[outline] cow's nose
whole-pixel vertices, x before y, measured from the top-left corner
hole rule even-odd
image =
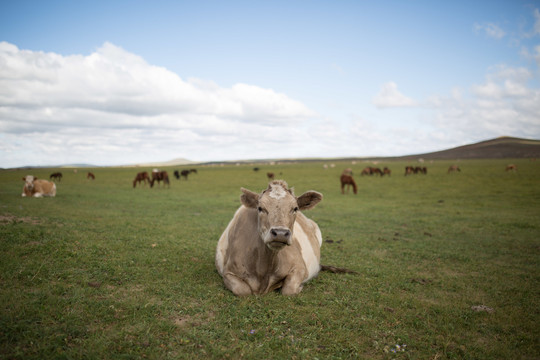
[[[290,238],[291,234],[290,230],[286,228],[272,228],[271,230],[272,240],[275,241],[285,242],[288,243]]]

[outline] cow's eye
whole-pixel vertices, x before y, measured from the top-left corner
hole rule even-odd
[[[262,207],[258,207],[258,212],[263,212],[263,211]]]
[[[296,207],[293,209],[293,213],[294,211],[295,213],[299,210],[298,207]]]

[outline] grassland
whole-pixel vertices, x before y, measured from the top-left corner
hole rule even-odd
[[[87,181],[84,172],[59,169],[64,173],[56,198],[21,198],[22,177],[30,171],[0,171],[0,358],[19,359],[142,359],[242,358],[257,359],[538,359],[540,348],[540,162],[517,159],[518,173],[504,172],[508,160],[469,160],[458,162],[463,172],[446,174],[450,161],[427,163],[428,175],[403,176],[404,162],[379,163],[394,170],[391,177],[359,177],[360,170],[367,164],[336,163],[336,167],[323,171],[322,162],[265,166],[257,173],[249,166],[200,167],[187,181],[172,179],[171,188],[132,188],[131,182],[138,169],[96,168],[96,181]],[[276,292],[262,297],[237,298],[225,288],[213,265],[216,241],[239,205],[240,186],[259,191],[266,187],[266,170],[280,174],[298,194],[311,189],[324,193],[324,201],[306,214],[318,223],[323,233],[322,263],[355,269],[358,275],[322,273],[307,285],[298,297],[285,297]],[[344,167],[353,167],[359,187],[359,195],[342,195],[339,190],[339,174]],[[56,169],[38,169],[31,174],[45,178]]]

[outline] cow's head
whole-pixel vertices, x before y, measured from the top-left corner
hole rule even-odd
[[[38,178],[31,175],[27,175],[27,176],[22,178],[23,181],[25,181],[25,186],[28,190],[32,191],[34,187],[34,181]]]
[[[279,250],[292,243],[292,232],[298,210],[304,210],[311,209],[322,200],[322,194],[314,191],[308,191],[297,198],[284,180],[270,181],[268,188],[260,194],[255,193],[249,190],[242,188],[241,202],[246,207],[258,210],[258,231],[266,246],[273,250]]]

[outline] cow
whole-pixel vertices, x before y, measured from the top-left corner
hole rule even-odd
[[[163,181],[163,186],[168,185],[166,186],[170,187],[170,184],[168,175],[167,171],[160,171],[156,169],[155,168],[152,172],[152,178],[150,181],[150,186],[152,189],[156,180],[158,181],[158,187],[160,183],[160,181]]]
[[[56,186],[54,182],[49,181],[38,178],[31,175],[26,176],[21,179],[26,183],[23,187],[22,197],[43,197],[45,196],[50,197],[54,197],[56,194]]]
[[[361,173],[361,176],[368,175],[372,175],[372,169],[371,167],[367,167],[363,169]]]
[[[388,167],[384,167],[383,171],[383,175],[386,175],[391,176],[391,171]]]
[[[52,173],[50,176],[50,180],[56,180],[60,182],[62,180],[62,176],[63,176],[61,172],[55,172],[57,173]]]
[[[342,194],[346,193],[344,191],[345,187],[347,187],[347,194],[351,185],[352,185],[354,194],[357,194],[357,186],[352,176],[344,174],[343,173],[340,177],[341,187],[341,192]]]
[[[259,194],[242,187],[241,204],[219,239],[216,251],[215,263],[218,273],[222,276],[225,286],[237,296],[262,295],[280,289],[282,295],[296,295],[300,293],[305,283],[316,276],[321,269],[320,260],[320,249],[322,242],[321,232],[317,224],[300,212],[313,208],[324,198],[318,191],[308,191],[297,198],[284,180],[275,180],[269,183],[268,188]]]
[[[448,169],[447,173],[456,172],[461,172],[461,171],[458,165],[451,165]]]
[[[140,172],[138,173],[133,181],[133,188],[135,188],[138,183],[140,185],[141,182],[145,183],[143,184],[145,185],[150,182],[150,178],[149,177],[148,172],[144,171],[145,172]]]
[[[414,173],[414,167],[410,166],[406,166],[405,168],[405,172],[404,176],[410,175]]]
[[[506,167],[505,171],[513,171],[513,172],[517,171],[517,166],[514,164],[510,164]]]
[[[87,179],[90,180],[95,180],[95,176],[92,172],[88,172],[87,175]]]
[[[267,172],[267,178],[270,180],[274,180],[275,174],[272,172]]]
[[[379,168],[372,167],[371,170],[371,174],[375,175],[377,174],[381,176],[381,177],[384,176],[384,175],[383,171]]]
[[[353,172],[351,168],[347,168],[343,170],[342,175],[347,175],[352,176],[353,174]]]

